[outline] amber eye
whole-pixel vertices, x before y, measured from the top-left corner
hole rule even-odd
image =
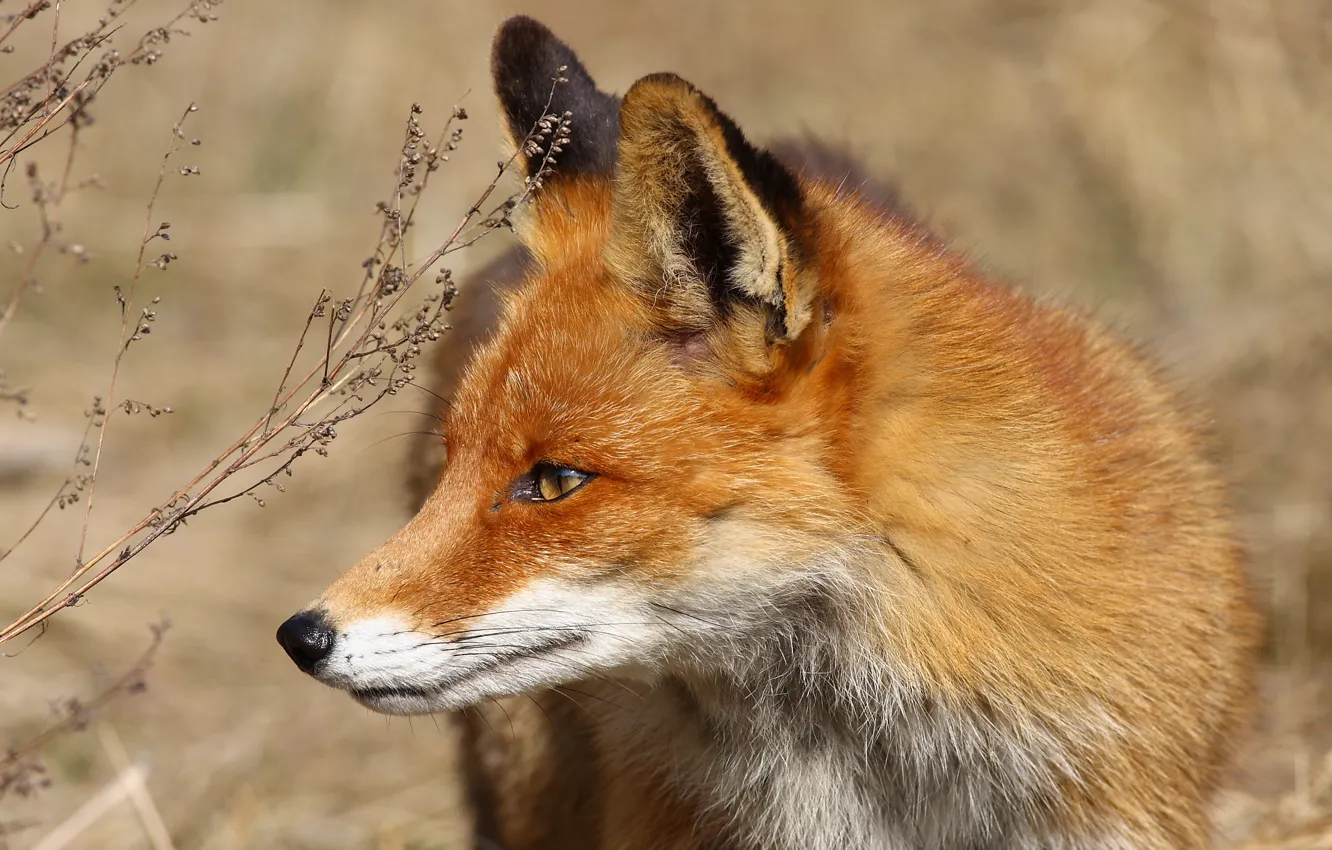
[[[593,476],[588,473],[542,461],[514,482],[512,493],[513,499],[536,502],[551,502],[561,499],[576,490]]]

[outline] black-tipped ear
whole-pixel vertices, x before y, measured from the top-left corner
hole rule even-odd
[[[558,136],[556,125],[541,135],[543,117],[568,118],[569,135],[554,155],[555,174],[561,177],[589,173],[608,175],[613,172],[619,129],[619,99],[601,91],[573,51],[542,24],[524,15],[509,18],[498,31],[492,49],[492,76],[502,115],[503,128],[513,148],[524,148],[518,153],[526,177],[536,174]]]

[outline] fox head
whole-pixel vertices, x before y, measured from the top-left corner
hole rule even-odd
[[[517,229],[533,260],[526,282],[508,297],[497,329],[468,365],[443,424],[448,462],[437,487],[414,519],[279,629],[279,639],[301,668],[379,712],[416,713],[467,706],[485,699],[600,676],[650,679],[675,669],[705,670],[774,618],[834,573],[839,547],[856,524],[846,439],[857,331],[839,316],[839,240],[847,239],[823,224],[832,190],[802,178],[749,141],[709,97],[673,74],[644,76],[621,99],[601,92],[571,50],[531,18],[505,22],[493,44],[492,68],[505,136],[535,190]]]

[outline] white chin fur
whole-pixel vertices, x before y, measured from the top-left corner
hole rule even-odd
[[[429,622],[412,627],[398,617],[386,616],[355,622],[339,630],[333,650],[313,675],[328,685],[348,691],[360,703],[381,713],[402,715],[421,714],[470,706],[492,697],[516,694],[567,683],[627,666],[637,666],[675,627],[645,611],[634,594],[610,584],[591,586],[549,579],[527,586],[488,613],[434,627]]]
[[[434,688],[385,691],[350,691],[353,698],[366,707],[385,714],[402,715],[415,715],[470,707],[489,698],[519,694],[572,682],[582,677],[589,669],[585,651],[577,645],[542,652],[538,655],[508,660],[496,667],[455,682]]]

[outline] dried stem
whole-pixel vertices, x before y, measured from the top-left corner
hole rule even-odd
[[[13,15],[10,25],[3,34],[0,34],[0,46],[25,22],[34,18],[41,11],[50,5],[50,0],[34,0],[23,11]]]
[[[278,477],[291,474],[293,464],[307,453],[326,454],[328,444],[337,436],[336,426],[361,414],[411,382],[422,345],[437,338],[448,328],[443,319],[455,292],[448,269],[434,278],[443,290],[429,294],[418,308],[392,320],[403,298],[443,257],[471,245],[489,233],[512,226],[507,215],[538,191],[568,136],[571,115],[543,115],[512,157],[498,164],[495,175],[448,236],[419,263],[406,261],[404,237],[413,224],[417,199],[461,135],[451,122],[466,118],[466,112],[456,108],[437,145],[430,147],[416,119],[422,109],[412,106],[391,201],[378,206],[383,219],[377,243],[356,296],[338,301],[322,291],[308,317],[271,403],[250,428],[184,486],[118,538],[85,561],[82,557],[88,524],[86,513],[78,563],[74,571],[42,600],[0,631],[0,644],[44,623],[59,610],[75,605],[91,589],[162,536],[173,532],[203,510],[247,496],[264,505],[257,491],[266,486],[283,489]],[[482,212],[517,157],[543,148],[547,153],[521,191],[506,198],[483,217]],[[295,368],[316,319],[326,319],[325,346],[316,361],[303,373]],[[239,472],[268,463],[273,466],[252,484],[224,493],[217,492]],[[142,268],[143,246],[153,238],[146,229],[135,279]],[[551,98],[563,77],[552,79]],[[127,301],[121,304],[124,318],[130,314]],[[107,399],[113,398],[115,370]],[[129,340],[122,333],[121,355]],[[98,443],[98,456],[105,438],[104,429]],[[404,210],[404,195],[414,198]],[[153,221],[151,199],[147,222]]]
[[[171,37],[190,34],[178,25],[188,17],[204,23],[216,18],[212,11],[222,0],[193,0],[162,25],[151,28],[142,35],[134,48],[124,54],[112,48],[101,54],[78,84],[72,82],[81,67],[107,45],[120,26],[119,20],[138,0],[112,0],[98,24],[83,35],[61,44],[59,38],[61,0],[36,0],[15,16],[0,39],[0,46],[19,26],[46,9],[53,8],[51,46],[44,64],[6,86],[0,94],[0,205],[5,206],[4,191],[17,156],[67,127],[71,128],[69,151],[58,187],[48,198],[52,209],[43,211],[43,234],[24,265],[0,319],[0,336],[4,333],[35,278],[37,266],[59,227],[50,226],[67,191],[80,126],[87,122],[89,105],[118,68],[128,65],[153,65],[161,55],[161,48]]]
[[[131,316],[133,312],[135,293],[145,267],[144,258],[148,244],[167,229],[161,226],[154,230],[153,225],[155,208],[172,156],[177,153],[184,138],[183,125],[188,118],[198,107],[191,102],[172,129],[172,139],[162,159],[154,185],[148,201],[135,267],[127,291],[122,293],[118,286],[116,291],[121,310],[121,325],[119,343],[108,382],[105,403],[107,408],[115,407],[115,389],[122,359],[141,328],[139,317],[135,316],[135,333],[130,332]],[[85,503],[85,513],[80,535],[77,563],[82,563],[94,499],[96,483],[106,437],[111,419],[106,417],[99,431]]]
[[[166,22],[145,32],[133,49],[123,54],[113,49],[103,53],[79,83],[70,87],[77,69],[119,29],[114,25],[123,14],[135,5],[136,0],[113,0],[98,25],[88,32],[62,45],[53,37],[51,52],[43,66],[18,79],[0,92],[0,129],[9,131],[0,142],[0,163],[6,175],[14,157],[80,118],[100,90],[118,69],[126,65],[153,64],[161,57],[160,46],[175,36],[189,35],[189,31],[177,26],[187,18],[206,23],[216,18],[212,11],[222,0],[194,0]],[[40,89],[49,89],[35,104],[31,104],[31,93]],[[71,58],[75,62],[68,72],[62,73],[58,69]],[[56,18],[58,26],[59,7],[56,3]],[[10,142],[21,133],[18,142]],[[0,177],[0,191],[5,184]],[[58,116],[61,120],[50,126]]]
[[[71,130],[65,164],[59,182],[49,201],[42,190],[35,165],[29,168],[30,179],[34,184],[34,200],[38,208],[42,226],[42,236],[29,252],[28,259],[20,273],[17,285],[4,311],[0,316],[0,338],[14,316],[25,293],[34,280],[37,266],[47,247],[53,243],[58,230],[58,216],[60,208],[69,188],[69,180],[79,138],[79,127],[75,124]]]
[[[56,719],[38,733],[19,743],[10,746],[0,758],[0,800],[10,792],[25,796],[37,791],[42,782],[43,769],[36,756],[42,747],[58,736],[84,728],[93,714],[118,697],[142,691],[145,686],[146,674],[151,667],[170,623],[164,621],[150,627],[152,635],[151,642],[127,671],[88,700],[69,699],[59,706]]]

